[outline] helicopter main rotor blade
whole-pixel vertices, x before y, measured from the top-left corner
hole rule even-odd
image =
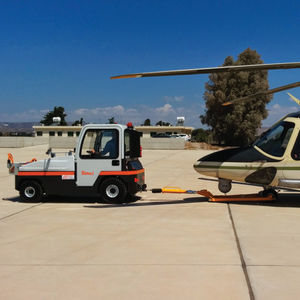
[[[205,68],[188,69],[176,70],[163,71],[151,72],[139,73],[127,74],[109,77],[112,79],[137,78],[146,77],[165,76],[184,75],[205,74],[223,72],[249,71],[254,70],[266,70],[285,69],[300,68],[300,62],[291,62],[289,63],[284,63],[262,64],[244,65],[228,66]]]
[[[226,106],[236,103],[237,102],[238,102],[247,100],[252,99],[258,96],[263,95],[272,94],[286,90],[298,87],[300,86],[300,81],[298,82],[297,82],[282,86],[272,89],[264,91],[259,92],[251,95],[239,98],[226,102],[221,105]]]
[[[293,101],[297,103],[299,106],[300,104],[300,100],[296,98],[296,97],[289,93],[287,93]]]

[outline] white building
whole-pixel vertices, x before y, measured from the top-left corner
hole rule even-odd
[[[138,126],[134,129],[144,134],[141,140],[141,144],[144,149],[184,149],[186,140],[182,138],[164,138],[171,135],[177,135],[182,134],[191,135],[192,130],[194,129],[193,127],[175,126]],[[33,126],[35,137],[41,138],[49,140],[49,147],[54,148],[65,148],[72,149],[76,147],[77,141],[77,137],[79,136],[82,126]]]
[[[82,126],[33,126],[35,136],[52,137],[74,137],[79,136]],[[148,138],[156,136],[162,134],[169,135],[184,134],[191,135],[191,131],[195,129],[193,127],[177,126],[137,126],[133,128],[138,131],[143,133],[143,138]]]

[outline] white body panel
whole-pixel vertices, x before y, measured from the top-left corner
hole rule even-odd
[[[124,150],[124,143],[118,143],[119,150],[119,154],[117,158],[111,159],[108,158],[104,159],[82,159],[80,156],[80,149],[77,149],[75,158],[76,166],[76,179],[77,177],[76,186],[93,186],[102,171],[121,171],[122,166],[122,162]],[[124,141],[124,131],[127,127],[123,125],[115,124],[108,124],[103,126],[102,124],[101,129],[117,129],[119,134],[119,141]],[[79,142],[83,139],[86,131],[90,129],[99,129],[99,126],[91,124],[85,126],[82,130],[79,137]],[[118,165],[113,165],[113,163],[118,161]]]
[[[75,170],[74,165],[74,155],[69,155],[67,156],[62,156],[41,160],[34,162],[26,164],[24,164],[19,167],[19,171],[43,171],[47,172],[56,171],[73,171]]]

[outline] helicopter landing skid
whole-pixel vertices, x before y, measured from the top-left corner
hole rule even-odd
[[[164,188],[162,188],[152,189],[152,193],[172,193],[193,194],[198,194],[208,198],[209,202],[259,202],[272,201],[276,200],[276,196],[274,193],[260,194],[247,194],[223,196],[215,196],[207,190],[201,190],[197,191],[193,190],[186,190],[178,188],[168,187]]]

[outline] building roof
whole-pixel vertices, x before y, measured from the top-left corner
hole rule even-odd
[[[135,130],[143,132],[169,132],[167,131],[176,132],[180,132],[191,133],[191,131],[195,129],[193,127],[179,126],[134,126]],[[83,126],[33,126],[34,131],[80,131],[82,127]]]

